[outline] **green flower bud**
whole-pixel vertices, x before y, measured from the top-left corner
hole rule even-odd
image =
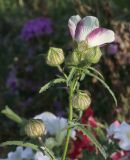
[[[57,66],[63,63],[64,61],[64,54],[62,49],[58,48],[56,48],[50,47],[50,48],[47,55],[46,59],[46,63],[51,66]]]
[[[100,59],[102,55],[101,51],[99,47],[93,47],[95,48],[91,48],[87,50],[86,50],[85,54],[85,58],[87,62],[91,63],[95,63],[94,64],[99,62]]]
[[[83,110],[87,109],[90,105],[91,103],[91,99],[88,92],[86,91],[79,91],[78,93],[73,96],[73,100],[72,101],[73,107],[79,110]]]
[[[86,41],[82,41],[78,43],[77,50],[80,52],[85,52],[88,48]]]
[[[46,147],[50,149],[52,149],[56,146],[56,142],[54,138],[50,137],[51,138],[47,138],[45,142]]]
[[[25,132],[28,137],[33,138],[37,138],[43,136],[46,132],[45,126],[42,120],[38,119],[30,119],[27,123],[25,127]]]
[[[75,50],[70,54],[68,56],[66,59],[66,65],[70,66],[74,66],[83,65],[86,63],[85,60],[86,55],[85,52],[82,52],[77,49]]]
[[[70,54],[68,56],[66,59],[66,65],[71,66],[86,66],[88,64],[94,63],[94,64],[99,62],[100,59],[102,54],[100,48],[98,47],[91,48],[87,48],[87,44],[83,41],[80,43],[79,43],[77,48]]]
[[[80,57],[78,52],[74,51],[72,53],[67,56],[66,61],[66,65],[71,66],[77,66],[80,62]]]

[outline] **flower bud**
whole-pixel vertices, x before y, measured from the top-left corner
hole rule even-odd
[[[46,59],[46,63],[51,66],[57,66],[63,63],[64,61],[64,54],[62,49],[58,48],[56,48],[50,47],[50,48],[47,55]]]
[[[42,120],[38,119],[30,119],[27,123],[25,127],[25,132],[28,137],[33,138],[37,138],[43,136],[46,132],[45,126]]]
[[[69,66],[73,66],[82,65],[86,63],[85,60],[85,56],[86,58],[85,52],[82,52],[77,49],[75,50],[70,54],[68,56],[66,59],[66,64]]]
[[[100,48],[99,47],[95,47],[93,48],[88,49],[85,53],[86,57],[87,58],[85,58],[87,62],[91,63],[95,63],[94,64],[99,62],[100,59],[102,54]]]
[[[48,147],[46,148],[52,149],[56,146],[56,142],[54,138],[50,137],[51,138],[47,138],[45,142],[45,145]]]
[[[72,102],[73,103],[73,107],[79,110],[83,110],[87,109],[90,105],[91,103],[91,99],[88,92],[86,91],[79,91],[78,93],[74,95]]]
[[[80,52],[85,52],[88,48],[86,41],[82,41],[77,44],[78,46],[77,45],[77,50]]]
[[[68,56],[66,59],[66,65],[71,66],[78,66],[78,65],[82,66],[86,66],[88,64],[94,63],[94,64],[99,62],[100,59],[102,54],[100,48],[98,47],[91,48],[87,48],[87,44],[85,42],[85,44],[83,43],[84,41],[80,43],[79,43],[77,48],[70,54]]]
[[[77,66],[80,62],[80,60],[79,53],[75,51],[72,52],[72,53],[67,56],[66,61],[66,65],[71,66]]]

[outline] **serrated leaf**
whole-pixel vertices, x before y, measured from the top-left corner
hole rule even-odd
[[[87,136],[91,141],[99,150],[106,160],[107,156],[107,155],[104,149],[101,145],[96,139],[87,129],[82,126],[77,124],[75,127],[77,129],[83,132],[83,134]]]
[[[33,150],[40,151],[39,146],[36,145],[31,143],[27,143],[22,141],[7,141],[2,143],[1,142],[0,147],[2,147],[10,145],[14,145],[18,146],[29,147],[33,149]]]
[[[109,92],[113,98],[116,106],[117,106],[117,100],[114,93],[113,92],[110,88],[105,82],[105,81],[100,78],[96,75],[92,73],[91,74],[88,70],[86,73],[87,74],[90,76],[95,78],[100,81],[103,85]]]
[[[41,93],[45,91],[54,85],[60,83],[65,83],[66,81],[66,80],[62,78],[58,78],[56,79],[55,79],[49,82],[42,87],[41,88],[39,91],[39,93]]]

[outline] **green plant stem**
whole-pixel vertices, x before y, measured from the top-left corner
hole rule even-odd
[[[68,121],[71,122],[73,117],[73,112],[72,103],[73,91],[74,91],[72,86],[70,86],[69,95],[69,116]],[[63,154],[62,159],[63,160],[67,159],[66,158],[67,153],[69,144],[70,136],[71,132],[71,128],[68,128],[67,131],[66,140]]]
[[[40,147],[42,150],[44,152],[49,155],[52,160],[56,160],[56,158],[54,157],[53,153],[44,144],[41,137],[38,137],[38,140],[39,140],[40,144],[42,145],[42,147]],[[43,148],[42,148],[43,147]]]
[[[63,74],[66,79],[67,79],[67,76],[64,72],[60,65],[57,66],[59,71]]]

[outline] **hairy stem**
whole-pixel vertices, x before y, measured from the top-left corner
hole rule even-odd
[[[70,86],[69,95],[69,116],[68,121],[71,122],[73,117],[73,113],[72,102],[73,92],[73,88],[74,87]],[[67,153],[69,144],[70,136],[71,132],[71,128],[68,128],[67,130],[67,134],[66,139],[65,146],[62,158],[62,160],[65,160],[66,158]]]

